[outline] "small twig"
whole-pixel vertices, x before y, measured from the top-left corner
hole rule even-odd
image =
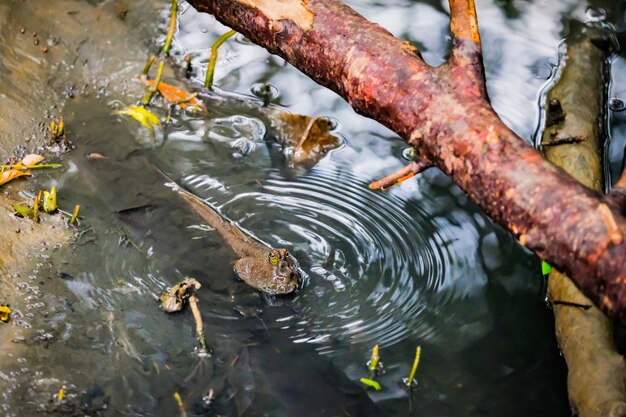
[[[219,47],[230,37],[237,33],[236,31],[230,30],[218,38],[212,46],[205,80],[204,85],[205,88],[211,88],[213,84],[214,72],[217,59],[217,55]]]
[[[203,324],[200,312],[198,305],[199,300],[195,295],[191,295],[188,301],[196,324],[196,332],[198,341],[201,349],[201,353],[205,354],[209,354],[210,350],[206,342],[203,330]]]
[[[169,28],[166,37],[164,44],[159,54],[169,55],[176,27],[178,4],[178,0],[172,0]],[[160,60],[155,82],[148,90],[141,103],[145,106],[149,105],[153,96],[158,89],[162,76],[164,65],[164,61]],[[157,58],[156,56],[151,56],[145,66],[142,74],[147,75],[151,67]]]
[[[382,179],[373,182],[369,184],[369,189],[378,189],[385,190],[406,180],[420,173],[433,166],[433,164],[428,160],[419,156],[417,156],[414,161],[413,161],[403,168],[389,175]]]
[[[147,76],[151,67],[156,60],[157,59],[157,55],[153,55],[149,57],[142,71],[142,74]],[[162,48],[159,52],[160,55]]]
[[[161,60],[158,67],[157,71],[157,75],[154,84],[151,86],[149,88],[141,103],[145,106],[149,105],[160,84],[164,67],[164,62],[165,61]]]
[[[178,4],[178,0],[172,0],[171,12],[170,17],[170,21],[168,30],[163,48],[163,52],[167,57],[171,48],[173,38],[176,28],[177,14]]]
[[[33,208],[33,220],[37,222],[39,222],[39,210],[41,202],[43,192],[39,191],[36,198],[35,197]]]

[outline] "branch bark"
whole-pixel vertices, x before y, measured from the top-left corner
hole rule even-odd
[[[551,86],[545,98],[545,125],[540,143],[547,159],[561,167],[588,188],[601,193],[604,187],[602,152],[606,133],[603,129],[607,87],[608,57],[611,52],[611,41],[612,31],[603,26],[584,26],[575,30],[567,39],[567,46],[562,57],[557,80]],[[568,368],[568,393],[573,412],[580,417],[626,417],[626,364],[623,357],[617,352],[614,344],[612,323],[577,289],[569,278],[554,269],[549,276],[549,296],[554,310],[556,335]]]
[[[598,194],[582,186],[559,168],[544,160],[540,154],[504,125],[486,99],[482,61],[473,0],[451,0],[453,47],[448,63],[433,69],[422,60],[416,48],[395,38],[385,29],[368,21],[338,0],[189,0],[198,10],[214,14],[218,20],[243,34],[254,42],[279,55],[316,81],[341,95],[359,112],[380,122],[397,133],[418,150],[420,157],[440,168],[497,222],[513,233],[523,244],[572,278],[578,287],[610,316],[626,322],[626,246],[623,237],[626,232],[626,219],[608,207]]]

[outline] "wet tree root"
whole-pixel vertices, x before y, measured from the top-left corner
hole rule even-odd
[[[584,26],[577,30],[568,38],[557,80],[551,85],[546,97],[544,112],[545,127],[541,139],[541,144],[547,159],[558,165],[588,188],[601,193],[604,186],[602,162],[604,108],[606,104],[606,77],[611,34],[607,29],[594,26]],[[623,357],[615,349],[612,324],[601,311],[591,305],[589,299],[582,294],[567,276],[553,269],[549,277],[549,296],[554,309],[557,339],[568,367],[568,393],[573,413],[581,417],[611,417],[626,416],[626,364]]]

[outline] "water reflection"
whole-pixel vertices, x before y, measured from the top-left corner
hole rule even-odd
[[[161,147],[142,142],[142,132],[133,121],[114,118],[107,103],[94,97],[79,97],[66,109],[68,128],[77,139],[78,151],[65,156],[68,168],[58,185],[67,204],[83,204],[86,236],[78,240],[73,255],[51,265],[43,260],[37,273],[51,279],[21,278],[34,296],[18,322],[37,331],[15,341],[28,347],[14,362],[0,372],[5,415],[30,415],[35,410],[78,415],[176,415],[180,412],[172,394],[179,391],[190,415],[294,415],[299,408],[313,409],[320,403],[350,405],[356,391],[357,407],[379,415],[569,415],[562,364],[554,344],[550,313],[543,306],[537,261],[490,221],[436,169],[383,194],[367,190],[368,182],[402,166],[405,145],[385,128],[354,113],[348,105],[283,62],[239,37],[225,46],[217,67],[216,82],[224,90],[247,94],[255,83],[271,82],[281,93],[270,98],[295,113],[337,118],[347,145],[326,155],[312,170],[288,170],[280,149],[262,140],[268,128],[267,122],[227,107],[207,118],[177,113]],[[535,128],[537,95],[556,62],[556,49],[572,18],[585,19],[586,6],[578,2],[488,2],[478,4],[489,92],[496,110],[522,137],[530,137]],[[266,297],[237,280],[232,270],[233,255],[218,236],[185,209],[149,167],[152,162],[265,241],[287,247],[299,260],[308,277],[303,291],[291,297]],[[449,47],[447,9],[439,2],[352,0],[357,10],[420,47],[428,63],[442,64]],[[215,350],[214,358],[201,360],[195,354],[194,326],[189,313],[164,315],[152,297],[188,274],[203,283],[199,295],[208,342]],[[210,43],[227,29],[183,3],[173,52],[177,60],[190,53],[196,71],[192,83],[201,81]],[[367,397],[355,383],[363,374],[370,347],[378,342],[387,371],[379,380],[384,389]],[[408,374],[416,344],[424,349],[413,403],[397,382]],[[613,137],[624,138],[622,113],[615,114]],[[608,21],[624,26],[613,6],[604,4]],[[107,160],[91,161],[83,157],[93,151],[108,156]],[[623,91],[624,77],[614,73],[614,91]],[[66,402],[54,400],[61,386],[66,390]],[[133,99],[118,91],[113,98],[128,102]],[[308,388],[297,393],[287,390],[290,385]],[[623,58],[617,58],[614,68],[624,68]]]

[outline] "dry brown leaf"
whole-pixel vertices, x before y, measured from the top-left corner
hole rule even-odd
[[[21,162],[26,167],[39,164],[41,162],[45,159],[45,157],[40,155],[34,154],[30,154],[25,156]]]

